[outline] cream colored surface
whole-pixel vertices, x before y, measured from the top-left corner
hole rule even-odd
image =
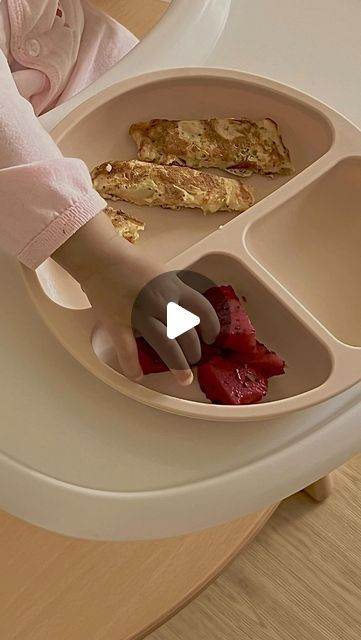
[[[272,212],[270,216],[265,216],[250,227],[245,240],[249,252],[307,308],[338,340],[347,345],[361,347],[361,297],[354,294],[361,289],[361,264],[360,260],[361,230],[359,207],[361,192],[361,162],[359,158],[342,159],[316,183],[312,184]]]
[[[158,21],[161,17],[167,8],[166,2],[159,0],[92,0],[92,4],[98,7],[126,26],[130,30],[139,38],[143,38]]]
[[[361,633],[361,454],[334,474],[335,485],[330,498],[321,505],[312,504],[306,494],[298,494],[285,501],[259,536],[236,560],[207,591],[163,627],[149,636],[148,640],[359,640]]]

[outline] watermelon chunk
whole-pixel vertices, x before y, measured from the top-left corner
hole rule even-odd
[[[204,343],[200,336],[200,341],[202,354],[201,359],[198,364],[202,364],[208,361],[212,358],[222,355],[221,351],[218,347]]]
[[[169,370],[166,364],[165,364],[157,353],[144,338],[138,337],[136,340],[137,344],[139,361],[144,374],[145,375],[164,372]],[[203,343],[200,338],[202,354],[201,359],[198,364],[206,362],[217,355],[221,355],[220,349],[214,346]]]
[[[141,337],[136,339],[138,350],[138,354],[140,365],[145,375],[164,372],[169,370],[166,364],[162,360],[155,350],[151,347],[145,339]]]
[[[231,361],[241,365],[247,365],[263,375],[264,377],[268,378],[284,374],[286,365],[284,360],[276,353],[270,350],[263,344],[257,341],[255,349],[252,353],[232,353],[228,355],[228,359]]]
[[[214,345],[221,348],[242,353],[251,352],[256,348],[256,337],[255,330],[250,320],[233,288],[227,284],[222,286],[214,287],[207,290],[204,295],[214,308],[220,321],[221,328]]]
[[[218,316],[221,327],[220,333],[213,345],[205,344],[202,340],[199,328],[197,328],[201,344],[202,355],[198,365],[198,379],[200,387],[211,402],[224,405],[237,405],[257,403],[265,396],[268,390],[268,379],[275,376],[284,374],[286,365],[281,357],[256,339],[255,330],[249,318],[232,286],[225,285],[208,289],[204,295],[212,305]],[[145,375],[165,372],[169,370],[167,366],[156,352],[147,342],[144,338],[137,338],[138,354],[141,367]]]
[[[225,405],[239,405],[255,403],[260,401],[266,395],[268,387],[267,379],[259,373],[245,365],[239,365],[222,357],[216,357],[203,364],[199,365],[198,370],[198,380],[200,387],[210,401],[214,403]]]

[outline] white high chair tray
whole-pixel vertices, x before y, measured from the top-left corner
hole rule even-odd
[[[361,447],[361,387],[355,388],[321,407],[282,420],[240,424],[197,421],[151,409],[129,399],[98,380],[71,357],[45,327],[27,294],[16,261],[0,255],[2,351],[0,478],[0,508],[28,521],[65,534],[82,537],[120,540],[164,537],[183,533],[224,522],[274,503],[314,481],[342,463]]]
[[[0,457],[0,507],[31,522],[69,535],[120,540],[174,535],[230,520],[280,500],[314,481],[345,461],[361,448],[361,385],[318,407],[275,421],[235,424],[197,421],[156,411],[126,398],[98,380],[75,361],[45,328],[26,292],[17,262],[1,255],[2,300],[0,322],[2,334]],[[269,8],[268,31],[282,46],[282,29],[277,12],[273,24],[270,2],[257,2],[243,15],[243,30],[251,34],[255,11]],[[328,65],[335,70],[337,62],[328,58],[327,67],[315,53],[314,66],[326,92],[331,84],[325,75]],[[344,32],[352,35],[360,9],[353,3]],[[340,86],[356,100],[356,89],[347,85],[347,70],[338,79]],[[343,48],[351,58],[357,51],[353,39],[344,37]],[[302,28],[310,21],[311,3],[305,2],[297,11],[304,11]],[[243,3],[236,0],[232,4],[233,34],[238,28],[235,19]],[[105,81],[110,84],[123,75],[121,64]],[[241,42],[233,52],[233,66],[237,66],[242,55]],[[63,115],[60,109],[43,121],[53,124]],[[255,71],[262,73],[261,55],[255,51]],[[279,69],[289,72],[287,57],[283,56]],[[218,54],[226,56],[225,44],[220,37]],[[326,36],[319,31],[317,37],[320,52]],[[223,0],[211,2],[212,8],[224,6]],[[92,86],[91,93],[96,94],[101,84]],[[173,0],[178,7],[185,0]],[[333,6],[337,12],[337,2],[326,3]],[[200,63],[195,51],[195,64]],[[329,30],[329,20],[323,29]],[[227,24],[229,38],[231,25]]]

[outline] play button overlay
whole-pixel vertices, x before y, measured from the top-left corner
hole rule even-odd
[[[167,337],[170,339],[175,339],[200,324],[200,318],[196,315],[174,302],[167,303]]]
[[[153,278],[142,288],[133,304],[131,323],[136,338],[143,338],[157,353],[170,369],[188,369],[190,364],[194,364],[199,361],[201,354],[201,346],[195,328],[199,328],[201,333],[208,328],[207,313],[199,309],[199,298],[206,302],[202,295],[208,289],[215,286],[214,282],[207,277],[194,271],[187,270],[165,272]]]

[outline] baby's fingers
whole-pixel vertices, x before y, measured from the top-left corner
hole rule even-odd
[[[142,335],[158,354],[171,371],[177,380],[181,385],[188,385],[192,383],[193,379],[193,374],[190,368],[186,357],[177,341],[167,337],[167,332],[166,327],[162,322],[155,318],[147,318],[147,320],[141,323],[137,328]]]
[[[212,344],[216,339],[220,331],[220,325],[218,317],[214,309],[207,299],[202,294],[186,285],[181,295],[180,302],[186,309],[199,316],[200,320],[200,327],[203,340],[208,344]]]
[[[108,323],[106,327],[112,339],[117,355],[118,360],[122,371],[125,376],[136,381],[140,381],[143,376],[143,372],[140,366],[136,341],[132,329],[129,327],[118,324]]]

